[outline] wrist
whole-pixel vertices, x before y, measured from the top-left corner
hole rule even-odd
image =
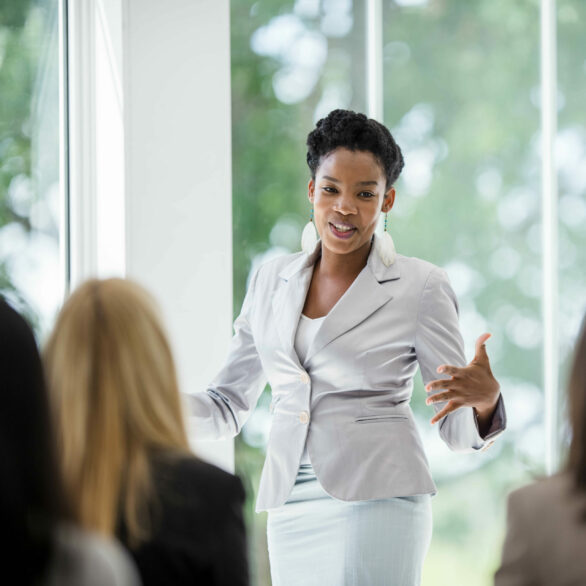
[[[489,403],[473,407],[478,418],[479,419],[484,420],[490,418],[494,413],[498,404],[500,396],[500,391],[499,391],[493,401]]]

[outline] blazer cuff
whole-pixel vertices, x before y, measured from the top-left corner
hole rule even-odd
[[[493,440],[506,429],[506,413],[504,405],[504,401],[501,392],[495,410],[492,416],[492,420],[487,432],[483,437],[480,433],[477,415],[476,411],[473,408],[474,421],[479,437],[484,441]]]

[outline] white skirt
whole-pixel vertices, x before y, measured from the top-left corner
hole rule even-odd
[[[290,499],[281,508],[269,510],[267,530],[272,586],[420,586],[423,563],[431,541],[432,527],[431,499],[429,494],[368,501],[341,501],[327,494],[318,481],[310,465],[301,465]]]

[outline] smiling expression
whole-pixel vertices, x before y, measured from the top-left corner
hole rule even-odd
[[[322,241],[322,245],[335,254],[348,254],[369,246],[381,211],[386,212],[392,208],[396,191],[392,187],[386,191],[386,178],[382,167],[372,153],[365,151],[353,151],[340,147],[323,158],[316,172],[315,180],[310,180],[308,187],[309,199],[314,207],[314,220]]]

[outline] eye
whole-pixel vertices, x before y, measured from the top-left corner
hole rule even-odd
[[[323,185],[322,190],[328,193],[337,193],[337,189],[333,187],[329,186],[324,186]]]
[[[375,197],[375,194],[371,192],[365,191],[358,193],[359,197],[360,197],[364,199],[369,199]]]

